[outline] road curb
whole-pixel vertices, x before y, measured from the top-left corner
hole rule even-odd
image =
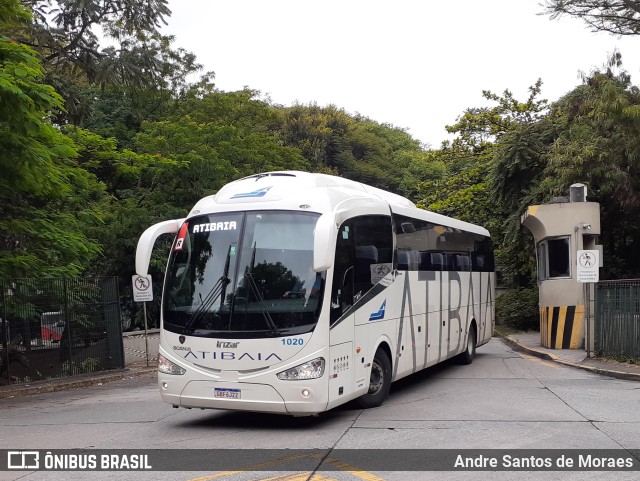
[[[593,373],[615,378],[640,382],[640,374],[597,367],[572,362],[562,359],[557,356],[550,353],[544,352],[523,344],[515,340],[508,337],[502,337],[501,339],[508,345],[517,350],[525,352],[534,356],[568,366],[588,371]]]
[[[104,374],[93,374],[74,376],[68,378],[34,382],[27,385],[20,385],[0,387],[0,399],[13,398],[28,395],[63,391],[103,384],[139,377],[156,373],[158,369],[155,367],[131,369],[121,369],[110,371]]]
[[[553,355],[552,354],[534,349],[529,346],[523,344],[511,338],[507,337],[501,337],[500,339],[504,342],[517,350],[521,351],[526,352],[542,359],[554,361],[558,360],[557,356]]]

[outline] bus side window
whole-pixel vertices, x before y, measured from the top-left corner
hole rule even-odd
[[[353,223],[355,251],[355,267],[356,271],[354,291],[355,297],[359,298],[371,289],[378,281],[372,273],[375,267],[385,264],[392,270],[393,235],[390,216],[376,215],[362,216],[352,219]]]
[[[350,221],[346,221],[340,228],[336,241],[336,252],[334,266],[334,273],[332,285],[330,317],[330,324],[335,323],[344,312],[349,308],[352,303],[353,295],[353,276],[354,252],[352,230]]]
[[[350,307],[373,287],[372,278],[372,266],[386,264],[391,268],[393,247],[393,237],[390,216],[378,215],[356,217],[348,220],[340,227],[336,242],[336,253],[331,301],[331,312],[330,319],[333,324]]]

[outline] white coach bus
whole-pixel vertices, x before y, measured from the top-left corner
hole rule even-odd
[[[176,234],[171,250],[163,289],[158,377],[162,400],[175,406],[271,412],[300,416],[317,414],[356,398],[362,407],[377,407],[387,398],[391,382],[455,356],[468,365],[474,358],[476,347],[489,342],[493,332],[495,275],[489,233],[484,228],[416,208],[412,202],[400,196],[356,182],[327,175],[286,171],[259,174],[227,184],[216,194],[198,201],[186,218],[159,223],[146,230],[139,240],[136,257],[136,274],[146,276],[154,241],[163,233]]]

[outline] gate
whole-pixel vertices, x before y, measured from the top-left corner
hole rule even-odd
[[[633,358],[640,358],[640,280],[601,281],[596,285],[595,350],[598,354],[608,356],[621,356]]]
[[[117,278],[75,278],[9,279],[0,280],[0,385],[17,384],[124,367],[124,359]]]

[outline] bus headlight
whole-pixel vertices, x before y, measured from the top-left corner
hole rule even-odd
[[[158,371],[166,374],[175,375],[182,375],[187,371],[183,368],[173,363],[167,359],[160,353],[158,356]]]
[[[324,374],[325,360],[322,358],[318,358],[299,365],[277,374],[277,377],[282,380],[304,380],[320,378]]]

